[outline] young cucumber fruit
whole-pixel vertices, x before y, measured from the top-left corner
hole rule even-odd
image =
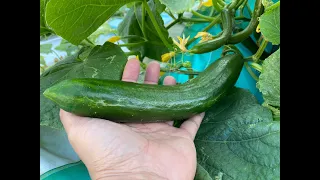
[[[234,86],[239,76],[243,66],[243,56],[237,53],[226,55],[218,59],[207,68],[197,77],[183,84],[172,86],[168,86],[141,84],[113,80],[91,79],[81,78],[83,79],[70,79],[62,81],[44,91],[44,96],[56,103],[64,110],[82,116],[100,118],[106,119],[117,122],[154,122],[176,120],[183,120],[197,114],[205,111],[226,94],[227,91]]]
[[[221,13],[221,18],[223,30],[221,35],[216,38],[215,38],[212,40],[207,41],[200,43],[199,43],[192,47],[189,51],[190,53],[201,54],[213,51],[217,49],[226,44],[226,43],[231,36],[232,34],[234,22],[234,17],[233,19],[234,13],[234,11],[226,8],[227,9],[223,9]]]

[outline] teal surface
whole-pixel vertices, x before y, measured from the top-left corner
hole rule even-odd
[[[62,166],[51,170],[47,172],[40,176],[40,180],[89,180],[91,179],[88,172],[86,167],[81,161],[78,162]]]

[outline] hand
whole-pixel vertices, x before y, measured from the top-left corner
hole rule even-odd
[[[60,117],[68,136],[70,142],[75,151],[86,166],[92,179],[146,179],[191,180],[194,178],[196,167],[196,150],[193,141],[205,113],[195,116],[186,121],[178,128],[172,126],[173,122],[153,123],[138,124],[132,123],[121,124],[101,119],[82,117],[60,110]],[[121,80],[125,81],[136,82],[139,75],[140,65],[138,60],[134,59],[130,59],[127,63]],[[145,83],[150,84],[157,84],[159,78],[160,68],[159,63],[155,62],[151,62],[148,66],[146,72]],[[173,85],[177,83],[173,77],[169,76],[164,79],[164,85]]]

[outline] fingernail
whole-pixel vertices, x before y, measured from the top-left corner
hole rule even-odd
[[[128,60],[137,59],[136,56],[132,55],[130,55],[129,57],[128,55]]]
[[[160,63],[159,62],[154,60],[155,61],[152,61],[148,64],[159,64],[160,66]]]

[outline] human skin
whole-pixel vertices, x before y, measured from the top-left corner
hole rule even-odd
[[[98,180],[106,179],[110,180],[137,179],[160,180],[164,179],[171,180],[193,180],[196,170],[196,150],[193,140],[203,119],[204,113],[194,116],[187,120],[178,128],[172,126],[173,122],[151,123],[137,124],[139,123],[117,123],[101,119],[84,117],[80,117],[60,109],[60,118],[68,135],[68,138],[73,148],[83,162],[86,166],[93,180]],[[137,82],[140,70],[140,62],[136,59],[129,59],[123,72],[122,81]],[[153,61],[147,66],[145,81],[146,84],[157,84],[159,79],[160,67],[159,62]],[[175,85],[177,81],[171,76],[167,76],[164,80],[164,85]]]

